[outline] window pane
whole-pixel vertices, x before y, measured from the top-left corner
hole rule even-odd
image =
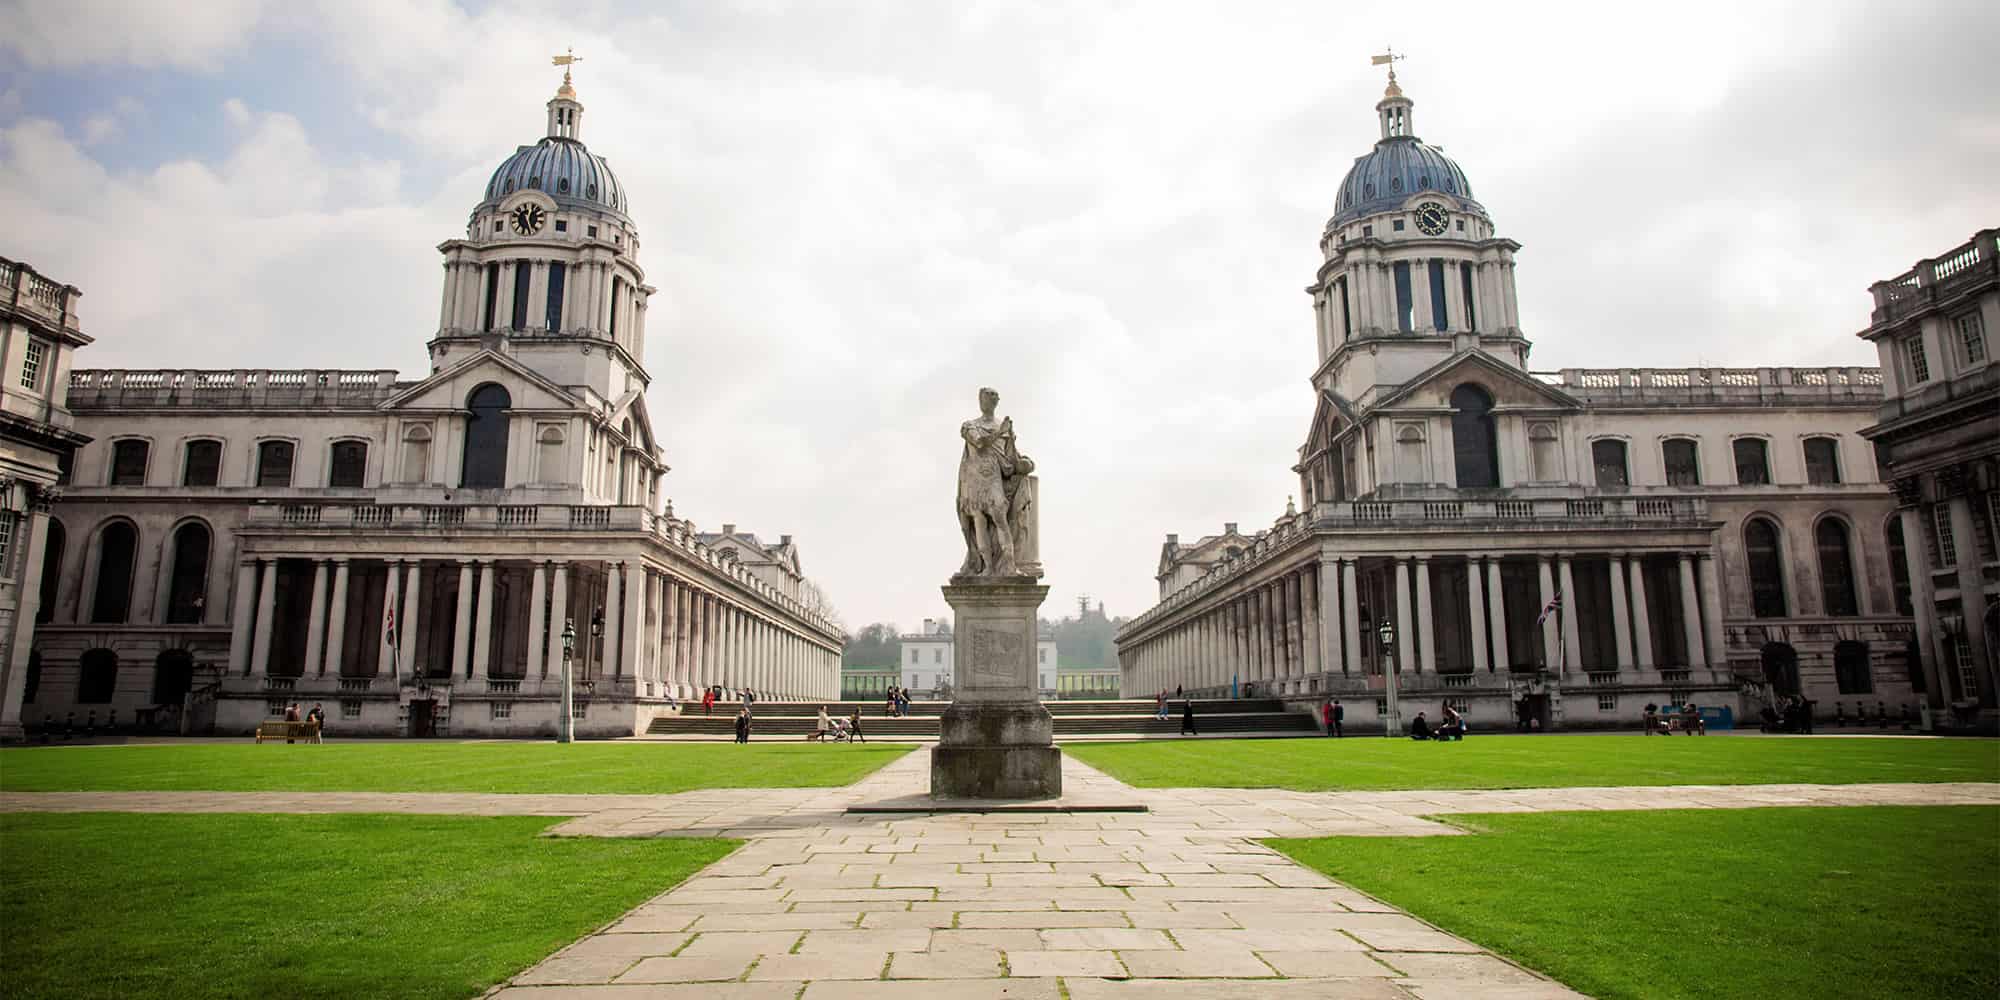
[[[261,487],[281,487],[290,486],[292,482],[293,446],[290,442],[273,441],[262,443],[259,448],[259,461],[257,485]]]
[[[1852,616],[1858,614],[1847,531],[1841,522],[1829,518],[1821,522],[1816,530],[1816,543],[1818,552],[1825,613],[1831,616]]]
[[[218,484],[221,447],[219,441],[190,441],[186,447],[186,458],[184,474],[184,486],[214,486]]]
[[[1696,442],[1684,439],[1674,439],[1663,442],[1663,454],[1667,484],[1675,486],[1690,486],[1699,485]]]
[[[114,443],[111,485],[144,485],[149,451],[149,443],[137,440],[125,440]]]
[[[1762,439],[1740,438],[1732,443],[1739,484],[1752,485],[1768,484],[1770,480],[1768,469],[1766,444]]]
[[[1784,617],[1786,613],[1782,576],[1783,570],[1776,527],[1768,520],[1758,519],[1749,522],[1745,528],[1745,544],[1753,601],[1753,614],[1758,617]]]
[[[1413,305],[1409,262],[1399,260],[1392,265],[1396,302],[1396,317],[1398,329],[1403,332],[1410,332],[1413,327]]]
[[[1597,487],[1623,487],[1630,484],[1626,463],[1626,450],[1624,442],[1613,440],[1599,440],[1592,443],[1592,454]]]
[[[1809,438],[1804,443],[1808,482],[1812,484],[1836,484],[1840,482],[1836,440],[1829,438]]]
[[[329,486],[343,488],[358,488],[364,485],[367,448],[365,442],[336,442],[331,449],[329,476]]]
[[[1915,336],[1905,342],[1910,371],[1913,382],[1920,383],[1929,380],[1927,360],[1921,336]]]

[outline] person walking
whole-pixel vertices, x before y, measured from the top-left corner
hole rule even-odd
[[[1336,697],[1333,701],[1331,712],[1333,735],[1337,738],[1344,736],[1344,707]]]
[[[294,702],[288,705],[284,715],[284,721],[288,722],[286,743],[291,744],[295,743],[294,735],[295,731],[289,724],[302,722],[298,703]]]
[[[898,713],[899,717],[908,715],[911,701],[908,688],[899,689],[898,698]]]
[[[1196,726],[1194,705],[1192,699],[1183,700],[1181,735],[1199,735]]]
[[[853,711],[849,721],[849,737],[851,741],[856,743],[865,742],[861,720],[861,711],[858,706]]]
[[[705,688],[702,699],[705,716],[712,716],[712,712],[715,700],[713,686]]]
[[[735,742],[741,744],[747,744],[750,738],[751,724],[751,718],[748,708],[746,707],[740,710],[735,722]]]
[[[898,715],[899,700],[898,695],[898,687],[892,684],[888,688],[885,701],[885,717],[894,717]]]
[[[316,702],[308,712],[305,719],[312,724],[313,742],[323,742],[324,728],[324,713],[321,704]]]
[[[1167,696],[1165,690],[1161,689],[1156,696],[1156,710],[1155,717],[1157,720],[1164,721],[1168,718],[1168,713]]]

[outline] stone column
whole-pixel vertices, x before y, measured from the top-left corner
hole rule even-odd
[[[1701,612],[1692,555],[1684,552],[1679,555],[1680,589],[1680,599],[1688,666],[1705,668],[1709,665],[1701,629]]]
[[[531,680],[546,675],[545,639],[547,628],[547,613],[545,605],[547,597],[546,565],[538,560],[533,565],[531,573],[530,601],[525,676]]]
[[[1320,566],[1315,562],[1296,573],[1300,595],[1299,604],[1302,627],[1302,673],[1308,677],[1315,677],[1325,669],[1323,633],[1325,628],[1318,591]]]
[[[682,665],[678,656],[677,633],[680,618],[679,599],[682,590],[671,574],[663,574],[661,584],[661,608],[659,645],[663,675],[669,692],[678,698],[685,698],[689,689],[682,672]]]
[[[231,676],[242,675],[249,673],[253,639],[254,611],[257,582],[257,563],[251,559],[241,559],[238,564],[234,594],[232,600],[231,626],[232,632],[228,669]]]
[[[1486,562],[1488,615],[1492,633],[1493,651],[1490,669],[1496,671],[1503,666],[1511,668],[1512,659],[1502,582],[1502,561],[1499,555],[1489,555]]]
[[[1445,261],[1442,278],[1444,282],[1445,301],[1447,310],[1447,324],[1453,329],[1460,331],[1470,330],[1470,325],[1467,321],[1464,307],[1459,269],[1467,265],[1458,261]]]
[[[565,626],[570,624],[567,563],[555,562],[553,570],[553,579],[551,584],[548,654],[542,663],[542,676],[547,677],[551,672],[551,666],[559,676],[562,657],[562,634]]]
[[[322,674],[330,672],[337,677],[342,675],[344,655],[345,621],[348,598],[349,570],[348,558],[336,556],[333,561],[333,580]]]
[[[540,330],[546,327],[548,280],[548,261],[538,259],[531,262],[529,285],[527,328],[531,330]]]
[[[1428,261],[1421,259],[1408,260],[1412,301],[1412,332],[1421,334],[1431,332],[1435,329],[1435,321],[1432,315]]]
[[[1267,665],[1265,680],[1270,683],[1281,680],[1287,672],[1286,660],[1288,652],[1285,637],[1284,585],[1282,579],[1269,582],[1264,586]]]
[[[645,568],[639,560],[625,563],[624,572],[623,599],[624,623],[620,630],[621,644],[617,671],[613,676],[637,680],[643,669],[639,654],[643,630],[643,612],[646,599]]]
[[[1616,666],[1620,671],[1629,670],[1633,667],[1632,649],[1626,581],[1627,575],[1627,562],[1625,552],[1612,553],[1609,568],[1609,576],[1613,614]]]
[[[1418,601],[1417,612],[1419,620],[1416,624],[1420,638],[1419,658],[1422,673],[1435,674],[1438,668],[1436,652],[1438,631],[1431,596],[1430,561],[1428,556],[1418,556],[1414,559]]]
[[[2000,698],[1987,644],[1984,624],[1988,608],[1983,573],[1969,500],[1969,483],[1943,480],[1940,484],[1946,491],[1957,490],[1945,499],[1956,551],[1955,568],[1961,603],[1962,630],[1969,650],[1977,687],[1976,695],[1981,706],[1992,707]],[[1970,470],[1964,470],[1961,479],[1970,477]],[[1911,538],[1906,535],[1906,550]],[[1949,470],[1956,474],[1961,470]]]
[[[1346,654],[1342,645],[1339,592],[1339,572],[1337,562],[1323,559],[1317,562],[1313,571],[1316,576],[1316,597],[1318,608],[1321,671],[1329,675],[1345,672]]]
[[[1704,630],[1709,664],[1716,669],[1728,669],[1728,660],[1721,592],[1721,583],[1716,564],[1710,552],[1704,550],[1698,554],[1701,583],[1701,600],[1705,622]]]
[[[1468,556],[1466,562],[1468,620],[1471,631],[1471,658],[1473,671],[1490,670],[1487,652],[1488,631],[1486,625],[1486,611],[1482,581],[1482,569],[1477,556]]]
[[[1347,658],[1343,660],[1343,674],[1360,670],[1364,662],[1361,644],[1363,640],[1359,633],[1357,567],[1356,560],[1348,559],[1340,562],[1343,641]]]
[[[604,629],[603,656],[600,672],[601,676],[616,677],[620,668],[619,655],[623,648],[621,630],[624,619],[621,609],[625,575],[622,564],[606,562],[606,593],[604,609]]]
[[[301,677],[324,675],[323,659],[328,578],[327,566],[324,561],[315,559],[304,664],[301,669]]]
[[[1248,644],[1248,652],[1243,679],[1244,683],[1252,683],[1261,679],[1264,660],[1264,632],[1262,616],[1263,594],[1260,587],[1252,590],[1246,595],[1247,603],[1246,637]]]
[[[1578,602],[1575,587],[1570,553],[1561,553],[1558,558],[1559,578],[1564,606],[1560,612],[1562,641],[1564,645],[1563,661],[1566,670],[1572,667],[1580,667],[1580,640],[1577,620]]]
[[[1306,588],[1302,573],[1295,570],[1285,574],[1285,608],[1290,621],[1287,636],[1290,648],[1289,665],[1289,676],[1294,690],[1304,690],[1304,676],[1310,671],[1307,665],[1308,653],[1306,618]]]
[[[1551,615],[1542,620],[1540,627],[1543,643],[1543,669],[1555,669],[1558,656],[1558,628],[1555,616]],[[1537,554],[1540,602],[1536,616],[1541,617],[1541,609],[1546,608],[1554,596],[1554,582],[1552,571],[1551,556],[1544,554]]]
[[[1411,560],[1405,557],[1397,557],[1394,561],[1394,578],[1396,615],[1394,661],[1394,667],[1399,668],[1408,665],[1416,670],[1416,665],[1412,663],[1412,645],[1417,627],[1411,612],[1410,578]],[[1385,675],[1392,665],[1384,664]]]
[[[494,575],[494,562],[489,559],[481,559],[479,563],[478,601],[474,621],[475,633],[473,643],[473,675],[484,680],[491,680],[491,641],[493,606],[495,598]]]
[[[1634,556],[1630,563],[1630,589],[1633,608],[1635,663],[1640,670],[1651,670],[1654,666],[1652,633],[1643,572],[1644,564],[1643,556]]]
[[[460,566],[455,617],[452,673],[453,677],[470,677],[471,649],[473,630],[474,571],[471,561],[460,561]]]
[[[409,562],[408,576],[402,595],[402,610],[399,614],[398,631],[400,651],[399,666],[404,673],[414,676],[416,656],[419,644],[416,638],[421,634],[419,624],[421,585],[421,561],[412,558]]]
[[[20,528],[15,535],[16,543],[27,547],[20,562],[19,579],[23,586],[18,596],[12,647],[6,651],[6,663],[0,666],[0,677],[4,677],[4,687],[0,687],[0,740],[11,741],[26,740],[27,734],[21,720],[28,664],[33,652],[34,624],[38,617],[40,581],[50,569],[45,566],[46,541],[50,520],[46,510],[32,509],[21,517]],[[52,570],[60,577],[60,566]]]

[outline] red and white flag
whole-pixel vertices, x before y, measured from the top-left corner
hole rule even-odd
[[[394,647],[397,642],[395,612],[392,606],[385,614],[384,637],[384,642]]]
[[[1537,619],[1536,624],[1541,625],[1552,615],[1561,610],[1563,599],[1559,590],[1554,597],[1545,605]]]

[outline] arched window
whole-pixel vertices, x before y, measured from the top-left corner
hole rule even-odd
[[[113,442],[112,464],[109,484],[115,486],[144,485],[149,457],[149,442],[138,439],[128,439]]]
[[[408,483],[421,483],[429,481],[432,433],[426,425],[409,425],[404,431],[401,481]]]
[[[1815,530],[1815,540],[1818,556],[1824,613],[1830,616],[1853,616],[1858,614],[1857,600],[1848,530],[1843,522],[1833,516],[1821,519]]]
[[[63,575],[62,561],[66,551],[66,532],[61,522],[51,518],[48,522],[36,620],[37,623],[48,623],[54,620],[59,585]]]
[[[1396,432],[1397,481],[1407,483],[1422,483],[1430,481],[1429,477],[1425,435],[1420,427],[1413,425],[1405,425]]]
[[[1868,645],[1862,642],[1847,640],[1835,644],[1833,652],[1837,686],[1840,694],[1867,694],[1873,692]]]
[[[1697,444],[1694,440],[1684,438],[1666,439],[1661,443],[1666,484],[1672,486],[1694,486],[1700,484]]]
[[[469,397],[464,456],[462,466],[461,485],[466,488],[499,488],[505,484],[508,437],[508,420],[506,412],[511,405],[511,397],[505,388],[497,384],[489,383],[476,388]]]
[[[92,623],[124,623],[128,620],[137,537],[136,532],[130,521],[112,521],[100,532],[96,584],[90,617]]]
[[[1550,482],[1560,479],[1557,445],[1558,439],[1554,426],[1549,424],[1534,424],[1529,430],[1530,455],[1532,468],[1531,474],[1535,482]]]
[[[213,440],[194,440],[186,443],[183,477],[183,486],[218,486],[222,449],[221,442]]]
[[[167,649],[158,654],[155,664],[152,703],[176,706],[181,705],[183,698],[192,688],[192,674],[194,665],[192,655],[185,649]]]
[[[101,704],[110,702],[115,692],[119,659],[112,650],[100,647],[91,649],[82,654],[79,661],[79,675],[76,701],[81,704]]]
[[[1781,642],[1767,642],[1760,650],[1760,659],[1765,679],[1775,695],[1796,695],[1800,692],[1796,650],[1791,645]]]
[[[256,484],[260,487],[289,487],[292,483],[295,448],[291,442],[279,440],[263,441],[258,445],[258,462]]]
[[[331,445],[328,486],[339,488],[359,488],[364,485],[368,446],[364,441],[338,441]]]
[[[1492,488],[1498,486],[1497,441],[1492,417],[1493,399],[1484,389],[1472,384],[1463,384],[1452,391],[1449,402],[1454,409],[1452,424],[1457,485],[1461,488]]]
[[[178,528],[173,537],[173,558],[166,623],[173,624],[198,624],[203,622],[211,537],[209,529],[203,523],[192,521]]]
[[[1905,616],[1914,614],[1906,548],[1900,516],[1891,514],[1886,526],[1886,545],[1897,613]]]
[[[1762,485],[1771,483],[1768,461],[1768,449],[1765,441],[1757,438],[1737,438],[1732,444],[1738,483],[1746,485]]]
[[[1629,475],[1627,461],[1627,450],[1625,442],[1615,439],[1600,439],[1592,442],[1591,448],[1596,485],[1601,488],[1623,488],[1629,486]]]
[[[1749,521],[1744,528],[1745,548],[1752,594],[1753,614],[1757,617],[1783,617],[1787,614],[1783,579],[1784,569],[1776,524],[1764,518],[1756,518]]]

